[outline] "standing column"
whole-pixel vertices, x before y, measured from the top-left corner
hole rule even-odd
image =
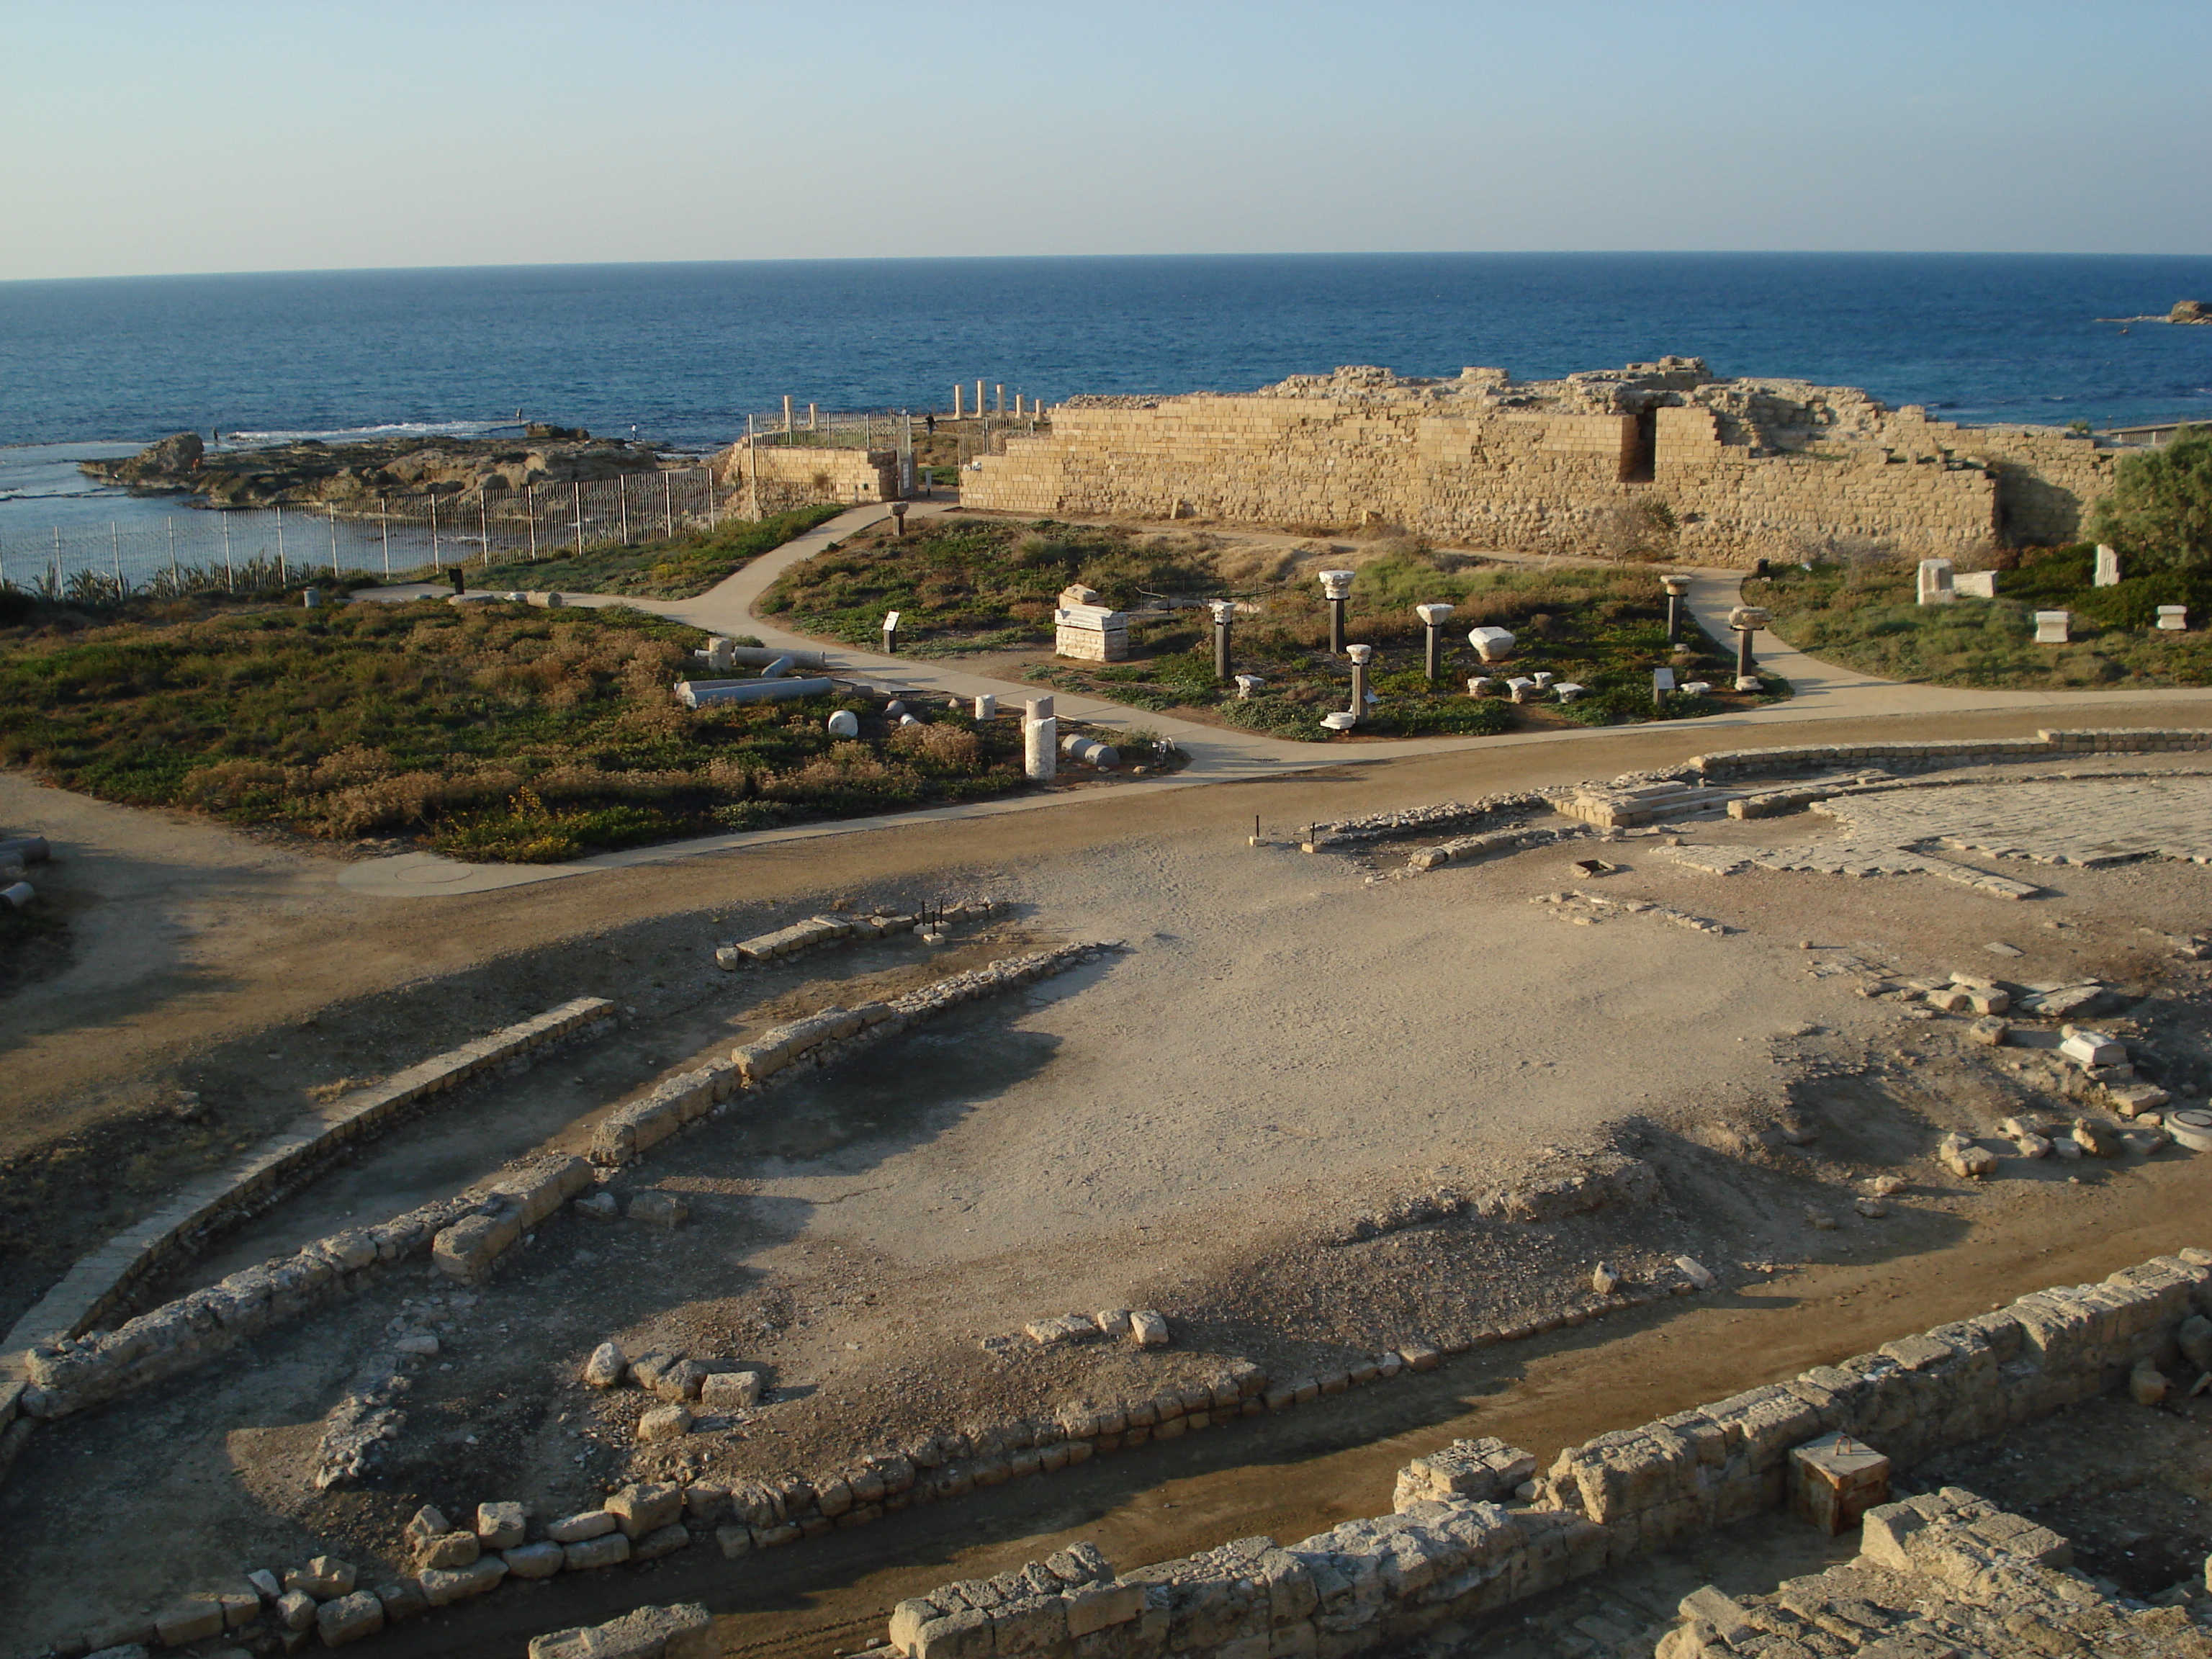
[[[1209,602],[1215,629],[1215,677],[1218,683],[1225,683],[1231,678],[1231,627],[1235,607],[1231,601],[1218,600]]]
[[[1454,607],[1449,604],[1431,603],[1414,607],[1426,630],[1425,661],[1426,678],[1432,683],[1439,677],[1441,660],[1441,635],[1443,628],[1452,614]]]
[[[1350,713],[1355,723],[1364,720],[1367,706],[1368,689],[1368,667],[1374,650],[1370,645],[1355,644],[1346,648],[1351,662],[1352,685]]]
[[[954,420],[962,418],[963,388],[959,383],[955,383],[952,388],[952,403],[951,416]]]
[[[1317,574],[1330,609],[1329,653],[1340,656],[1345,654],[1344,628],[1345,607],[1356,573],[1346,570],[1323,570]]]
[[[1737,690],[1756,690],[1762,688],[1756,677],[1753,647],[1753,635],[1766,624],[1771,617],[1768,611],[1761,607],[1739,606],[1732,610],[1729,625],[1738,635]]]
[[[1671,644],[1679,641],[1683,600],[1690,587],[1691,580],[1687,575],[1667,574],[1660,578],[1668,597],[1667,620],[1667,640]]]
[[[1056,771],[1057,730],[1054,699],[1049,696],[1025,700],[1024,726],[1024,775],[1032,781],[1052,781]]]

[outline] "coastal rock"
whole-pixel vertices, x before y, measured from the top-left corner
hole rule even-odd
[[[2196,300],[2184,300],[2176,302],[2166,319],[2170,324],[2212,324],[2212,302]]]

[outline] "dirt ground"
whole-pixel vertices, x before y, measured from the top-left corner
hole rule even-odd
[[[2212,872],[2167,862],[2038,873],[2050,896],[2018,906],[1919,876],[1865,881],[1755,870],[1723,878],[1658,858],[1656,836],[1613,842],[1601,882],[1574,875],[1570,847],[1376,884],[1391,863],[1243,845],[1255,811],[1272,827],[1657,764],[1726,740],[1714,731],[1645,728],[1553,753],[1462,754],[1178,793],[1133,814],[1122,801],[781,845],[473,896],[392,903],[336,889],[331,863],[222,831],[0,781],[0,819],[54,838],[70,963],[16,992],[1,1074],[5,1316],[178,1176],[282,1123],[318,1089],[374,1076],[577,994],[615,996],[623,1029],[455,1097],[219,1245],[163,1292],[459,1187],[533,1145],[577,1146],[605,1109],[774,1021],[1061,938],[1124,939],[1127,950],[1000,1003],[978,1005],[661,1149],[614,1184],[680,1193],[693,1218],[676,1232],[562,1217],[489,1286],[459,1296],[413,1269],[213,1366],[40,1435],[11,1474],[0,1594],[29,1632],[328,1547],[375,1558],[416,1504],[520,1497],[547,1516],[652,1474],[810,1472],[921,1433],[1192,1380],[1241,1355],[1283,1376],[1447,1328],[1516,1324],[1558,1306],[1601,1256],[1647,1278],[1686,1250],[1723,1273],[1722,1292],[1472,1355],[1435,1374],[968,1498],[732,1567],[696,1550],[637,1573],[517,1589],[413,1627],[409,1652],[520,1652],[520,1635],[643,1600],[702,1595],[730,1616],[729,1651],[857,1644],[897,1593],[1025,1556],[1076,1526],[1125,1565],[1260,1530],[1290,1539],[1388,1504],[1389,1471],[1451,1432],[1501,1433],[1540,1450],[2197,1238],[2204,1160],[2008,1163],[1987,1187],[1953,1181],[1926,1158],[1936,1133],[2053,1104],[2035,1053],[1977,1048],[1957,1020],[1912,1021],[1869,981],[1968,969],[2020,981],[2109,979],[2178,1083],[2203,1086],[2206,969],[2166,960],[2137,930],[2208,913]],[[574,1381],[582,1355],[607,1337],[763,1365],[777,1391],[765,1408],[663,1453],[629,1443],[638,1395],[593,1395]],[[388,1468],[361,1489],[316,1495],[307,1481],[323,1415],[392,1323],[441,1335]],[[709,947],[839,902],[905,904],[972,892],[1008,907],[943,954],[907,939],[726,975]],[[1438,1203],[1632,1159],[1657,1171],[1660,1197],[1533,1225]],[[1036,1350],[1005,1340],[1037,1316],[1118,1304],[1163,1308],[1178,1336],[1164,1353]],[[1646,911],[1578,926],[1546,897],[1571,886],[1709,917],[1729,932],[1690,932]],[[2033,729],[2029,717],[1863,723],[1869,738]],[[1694,841],[1778,845],[1820,819],[1691,825]],[[1908,1179],[1881,1220],[1852,1209],[1869,1176],[1894,1169]],[[177,1087],[199,1091],[210,1115],[189,1122],[169,1110]]]

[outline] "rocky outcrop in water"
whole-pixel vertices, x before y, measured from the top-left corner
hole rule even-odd
[[[2196,300],[2185,300],[2176,302],[2166,319],[2171,324],[2212,324],[2212,303]]]
[[[210,507],[323,506],[363,509],[384,495],[496,496],[536,485],[557,485],[657,472],[661,460],[651,446],[591,437],[580,428],[532,428],[530,439],[416,438],[334,444],[311,439],[261,448],[210,453],[194,432],[173,434],[128,459],[82,462],[87,475],[137,491],[188,494]]]

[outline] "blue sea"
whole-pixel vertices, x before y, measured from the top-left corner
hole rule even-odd
[[[2212,328],[2099,320],[2162,314],[2179,298],[2212,298],[2212,258],[1927,255],[1472,254],[860,260],[374,270],[0,283],[0,541],[18,544],[50,524],[144,528],[177,506],[94,489],[74,469],[80,456],[120,453],[184,427],[247,443],[295,435],[490,431],[520,416],[702,449],[726,442],[786,396],[840,410],[945,408],[956,380],[1051,400],[1078,392],[1235,391],[1352,362],[1434,376],[1486,364],[1531,380],[1672,354],[1703,356],[1720,375],[1787,376],[1856,386],[1964,422],[2126,424],[2212,416]]]

